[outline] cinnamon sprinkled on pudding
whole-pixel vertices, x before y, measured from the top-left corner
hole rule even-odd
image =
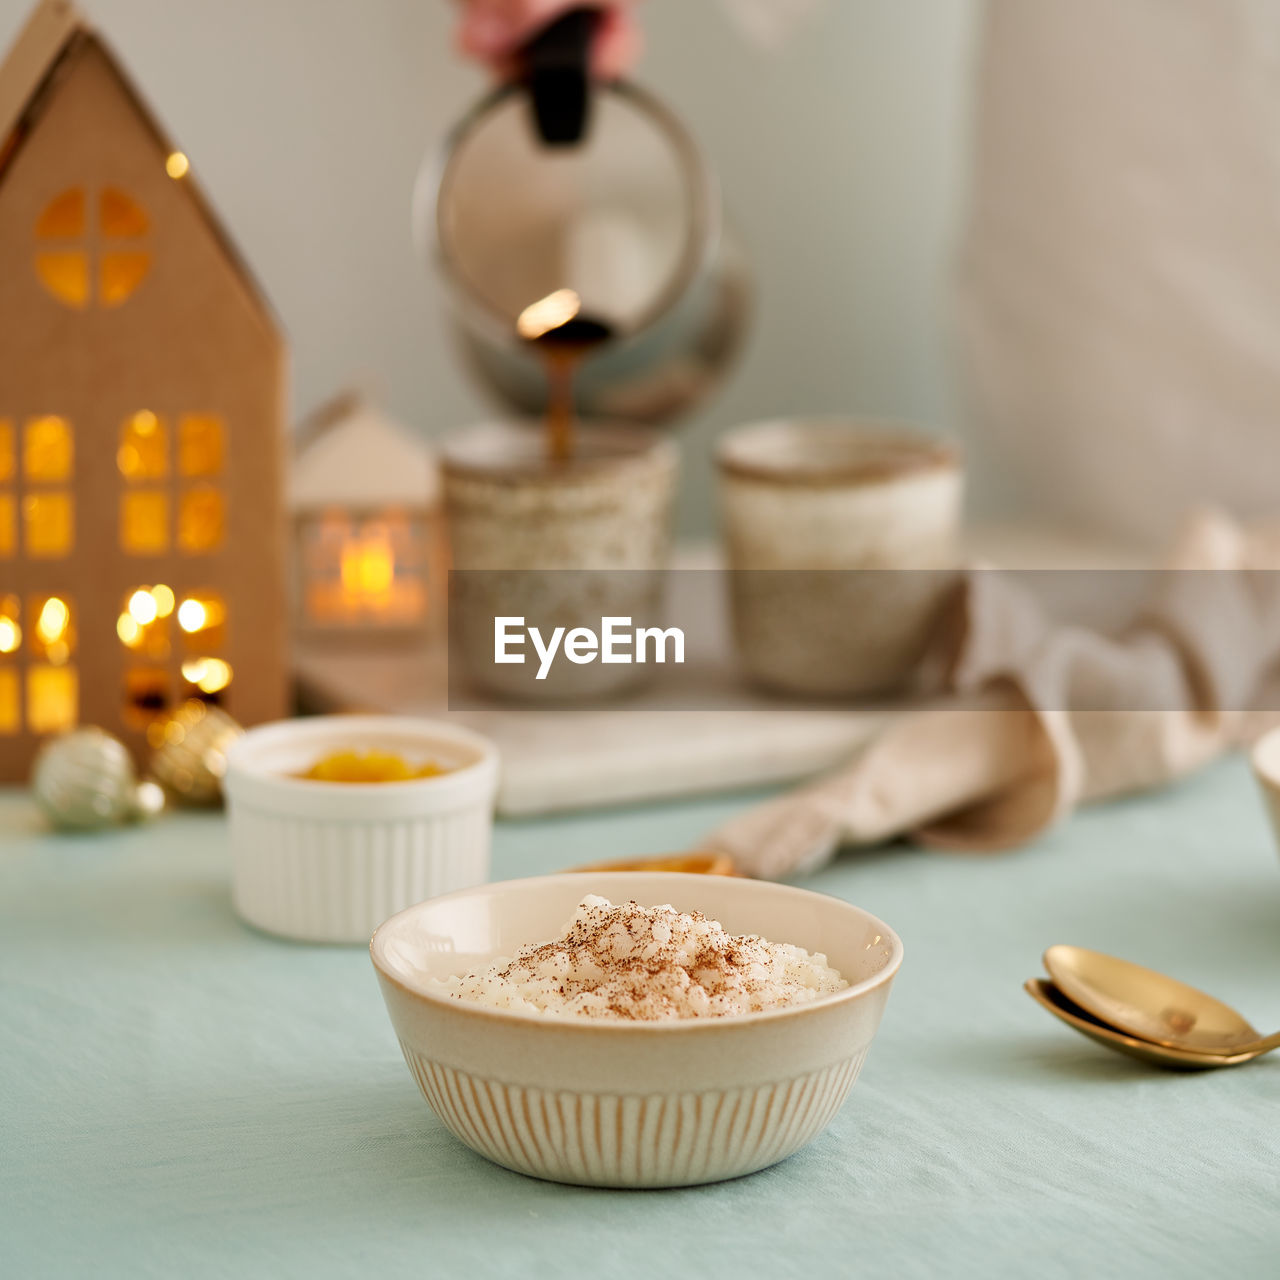
[[[720,924],[699,912],[681,913],[669,905],[646,908],[633,901],[616,906],[603,897],[587,895],[558,939],[520,948],[514,958],[485,970],[441,981],[451,998],[527,1014],[647,1021],[739,1015],[806,1003],[849,985],[822,955],[752,935],[728,935]]]

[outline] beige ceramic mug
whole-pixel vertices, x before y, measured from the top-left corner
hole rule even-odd
[[[955,566],[964,473],[952,446],[897,425],[832,418],[772,421],[739,428],[723,437],[717,452],[722,530],[727,552],[735,642],[741,664],[751,680],[774,690],[805,695],[858,696],[890,693],[901,688],[922,655]]]
[[[444,492],[453,567],[450,613],[451,657],[463,663],[473,685],[504,697],[575,701],[617,693],[641,683],[653,668],[640,665],[578,665],[558,660],[542,679],[536,679],[534,653],[521,665],[494,663],[494,619],[518,616],[547,635],[553,627],[598,629],[606,616],[630,617],[648,624],[660,617],[671,539],[671,516],[677,472],[675,447],[645,430],[618,425],[584,424],[578,432],[574,457],[566,463],[548,461],[540,423],[476,427],[447,439],[442,448]]]

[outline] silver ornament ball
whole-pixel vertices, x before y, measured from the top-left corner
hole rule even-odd
[[[99,728],[85,727],[49,740],[38,752],[32,767],[31,788],[37,805],[54,826],[62,829],[95,830],[122,823],[135,815],[137,796],[137,780],[131,756],[122,742]]]

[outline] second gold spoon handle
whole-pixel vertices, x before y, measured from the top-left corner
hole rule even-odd
[[[1231,1049],[1232,1054],[1247,1053],[1259,1055],[1267,1053],[1280,1048],[1280,1031],[1253,1042]]]

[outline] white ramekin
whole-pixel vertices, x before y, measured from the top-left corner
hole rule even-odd
[[[471,1149],[512,1170],[552,1181],[608,1187],[685,1187],[740,1176],[780,1161],[821,1134],[843,1105],[867,1056],[904,950],[894,931],[866,911],[834,898],[778,884],[726,877],[654,872],[586,872],[487,885],[417,905],[379,926],[370,948],[388,1011],[411,1074],[444,1125]],[[528,1016],[450,998],[433,980],[487,966],[521,946],[555,937],[585,893],[704,912],[732,933],[753,933],[825,954],[851,985],[808,1004],[739,1017],[643,1022]]]
[[[488,877],[493,806],[499,761],[494,744],[474,733],[442,722],[393,717],[333,716],[278,722],[250,730],[231,747],[225,782],[231,838],[233,902],[238,914],[252,926],[292,939],[321,942],[366,942],[379,922],[422,899],[483,883]],[[392,751],[412,760],[432,759],[450,771],[440,776],[395,783],[326,783],[296,777],[324,755],[343,749]]]

